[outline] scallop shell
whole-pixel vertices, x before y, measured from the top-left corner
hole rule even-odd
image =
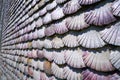
[[[45,35],[47,36],[51,36],[55,34],[55,29],[53,23],[51,26],[46,28],[45,31]]]
[[[50,79],[48,80],[58,80],[53,76],[48,78]]]
[[[117,19],[113,16],[111,6],[111,3],[109,3],[103,6],[98,9],[92,10],[94,11],[86,12],[85,15],[85,21],[89,24],[100,25],[98,26],[106,25],[110,23],[115,21]]]
[[[66,24],[69,29],[74,30],[80,30],[84,28],[86,28],[90,25],[85,22],[84,14],[80,14],[80,15],[74,17],[70,17],[66,19]]]
[[[119,16],[120,18],[120,0],[115,0],[112,5],[112,9],[113,13],[115,16]]]
[[[37,62],[37,68],[41,70],[44,70],[44,67],[43,66],[44,64],[45,63],[39,60]]]
[[[97,74],[90,71],[90,70],[86,70],[82,72],[83,78],[83,80],[118,80],[118,78],[119,78],[117,74],[110,75],[106,76]]]
[[[42,49],[44,45],[44,41],[37,40],[36,44],[37,42],[37,47],[38,49]]]
[[[67,1],[70,1],[68,0],[55,0],[57,4],[61,4]]]
[[[67,66],[63,69],[64,73],[64,77],[68,80],[82,80],[82,77],[80,73],[74,72]]]
[[[85,67],[85,65],[83,61],[82,54],[83,56],[83,52],[80,50],[73,51],[71,50],[67,50],[65,53],[65,57],[66,63],[72,67],[77,68],[81,68]]]
[[[64,5],[63,9],[63,13],[66,14],[71,14],[77,12],[81,7],[78,2],[78,0],[72,0],[68,2]]]
[[[44,48],[48,48],[48,49],[52,48],[52,41],[48,40],[50,39],[45,39],[44,42]]]
[[[58,48],[64,47],[64,45],[61,38],[56,37],[52,40],[52,44],[53,48],[60,49]]]
[[[57,5],[56,1],[53,1],[53,2],[47,5],[46,8],[48,11],[54,9]]]
[[[58,23],[55,23],[54,25],[55,29],[54,27],[56,33],[59,34],[63,34],[69,31],[68,30],[68,29],[66,25],[66,20],[64,20]]]
[[[37,66],[38,62],[33,59],[32,58],[31,65],[29,66],[35,67],[33,68],[37,69]]]
[[[39,11],[39,15],[42,16],[47,13],[47,10],[45,6],[43,9]]]
[[[65,46],[70,47],[74,47],[78,46],[77,37],[73,35],[69,34],[62,39]]]
[[[64,79],[63,68],[58,67],[53,61],[51,69],[53,74],[58,78],[63,79]]]
[[[120,46],[120,22],[118,22],[118,23],[114,25],[109,28],[107,28],[100,32],[102,39],[106,41],[108,43],[114,45]]]
[[[81,5],[89,5],[100,1],[102,0],[78,0],[78,3]]]
[[[84,33],[78,36],[78,43],[84,47],[87,48],[97,48],[102,47],[106,44],[105,43],[101,38],[100,35],[97,31],[93,30],[92,29],[91,31]]]
[[[44,57],[50,61],[54,60],[53,59],[53,52],[48,52],[50,51],[43,50],[44,54]]]
[[[64,14],[62,8],[58,7],[51,13],[51,16],[53,20],[57,20],[64,17]]]
[[[48,61],[44,61],[44,66],[43,64],[44,72],[48,74],[52,74],[51,66],[52,66],[50,62]]]
[[[112,51],[110,55],[110,60],[114,67],[120,71],[120,52],[118,51]]]
[[[32,67],[28,67],[28,74],[31,76],[33,76],[33,68]]]
[[[43,51],[42,50],[38,50],[37,55],[38,58],[40,59],[44,57]]]
[[[33,49],[32,52],[31,56],[32,54],[32,58],[37,58],[37,53],[38,51]]]
[[[43,38],[45,35],[45,27],[41,28],[43,29],[39,29],[37,33],[38,37],[39,38]]]
[[[51,15],[52,14],[48,13],[43,17],[43,23],[46,24],[50,23],[52,20]]]
[[[64,51],[60,51],[62,52],[54,52],[53,55],[53,61],[57,64],[61,64],[59,65],[64,64],[65,64]]]
[[[90,52],[85,53],[83,57],[85,64],[89,67],[98,71],[101,71],[106,72],[115,70],[115,68],[114,68],[109,60],[110,52],[108,51],[104,51],[106,52],[102,51],[102,53],[96,53],[96,54],[92,52],[88,53]]]
[[[38,17],[40,18],[35,22],[36,26],[37,27],[41,27],[43,24],[42,18]]]
[[[33,73],[33,79],[36,80],[40,80],[40,71],[38,71],[34,70]]]
[[[49,80],[49,79],[45,73],[41,72],[40,77],[41,79],[39,80]]]

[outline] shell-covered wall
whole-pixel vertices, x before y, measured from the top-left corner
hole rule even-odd
[[[0,59],[1,67],[0,68],[7,78],[7,80],[120,80],[120,21],[120,0],[14,0],[14,1],[8,11],[9,13],[8,20],[9,22],[3,27],[2,34],[2,42],[1,40],[2,46],[1,50]]]

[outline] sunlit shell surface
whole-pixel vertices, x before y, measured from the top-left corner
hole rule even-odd
[[[53,60],[56,64],[60,64],[61,66],[61,64],[65,64],[65,60],[64,55],[65,51],[60,51],[62,52],[54,52],[53,55]]]
[[[82,54],[83,56],[83,52],[81,50],[71,51],[73,50],[69,50],[65,51],[65,57],[66,63],[72,67],[77,68],[81,68],[85,67],[85,65],[83,61]]]
[[[44,70],[44,66],[43,68],[44,62],[39,60],[37,62],[37,68],[41,70]]]
[[[43,24],[42,18],[40,18],[35,22],[36,26],[37,27],[41,27]]]
[[[63,3],[69,0],[56,0],[56,3],[59,4]]]
[[[112,5],[112,10],[114,15],[116,16],[120,16],[120,0],[115,0]]]
[[[48,39],[45,39],[44,42],[44,48],[52,48],[52,41]]]
[[[47,10],[45,6],[43,9],[39,11],[39,15],[41,16],[47,13]]]
[[[120,52],[118,51],[112,51],[110,55],[110,60],[112,64],[113,64],[116,69],[120,70]]]
[[[54,9],[57,5],[56,1],[53,1],[53,2],[47,5],[46,8],[48,11]]]
[[[62,8],[58,7],[51,13],[51,16],[53,20],[57,20],[64,17],[64,14]]]
[[[52,20],[51,15],[52,14],[48,13],[43,17],[43,23],[46,24],[50,23]]]
[[[102,72],[112,71],[116,69],[114,68],[109,60],[110,55],[110,51],[105,51],[104,53],[104,51],[101,53],[96,53],[90,52],[86,52],[83,57],[85,64],[89,67],[98,71],[104,71]]]
[[[38,71],[34,70],[33,72],[33,76],[34,80],[40,80],[40,71]]]
[[[53,23],[52,25],[46,28],[45,31],[45,35],[48,36],[53,36],[51,35],[55,34],[55,29]]]
[[[99,0],[78,0],[79,4],[82,5],[88,5],[101,1]]]
[[[45,35],[45,27],[43,27],[43,28],[38,30],[37,32],[38,38],[43,38]]]
[[[113,25],[109,28],[107,28],[100,32],[102,39],[106,41],[108,43],[114,45],[120,46],[120,22],[116,23],[115,25]]]
[[[52,72],[56,77],[57,77],[61,79],[65,79],[64,78],[63,68],[61,68],[54,63],[52,63],[52,68],[51,66]]]
[[[78,0],[72,0],[68,2],[64,5],[63,9],[63,13],[66,14],[71,14],[77,12],[81,7],[78,2]]]
[[[54,27],[56,33],[58,34],[62,34],[68,32],[68,29],[66,25],[66,20],[64,20],[58,23],[55,23],[54,25],[55,29]]]
[[[64,78],[68,80],[82,80],[82,75],[79,73],[72,71],[67,65],[66,68],[65,66],[63,70],[64,72]]]
[[[100,25],[98,26],[106,25],[110,23],[115,21],[117,19],[113,16],[111,6],[111,3],[109,3],[99,8],[85,13],[85,21],[89,24]]]
[[[94,30],[90,30],[92,31],[89,31],[80,35],[77,37],[78,41],[78,43],[82,46],[86,48],[97,48],[102,47],[106,44],[105,43],[101,38],[100,34],[96,31]]]
[[[84,28],[86,28],[90,25],[85,22],[84,14],[80,14],[80,15],[74,17],[70,17],[66,19],[66,24],[68,28],[68,29],[73,30],[80,30]]]
[[[118,74],[109,75],[107,76],[101,75],[94,73],[89,70],[86,70],[82,72],[83,78],[83,80],[119,80],[119,78]]]
[[[43,72],[41,72],[40,75],[40,80],[49,80],[48,76]]]
[[[59,49],[58,48],[64,47],[64,46],[63,42],[61,38],[56,37],[52,40],[52,44],[53,48]]]
[[[78,46],[77,37],[73,35],[69,34],[62,39],[65,46],[70,47],[77,47]]]
[[[54,60],[53,59],[53,52],[48,51],[44,50],[44,57],[50,61]]]

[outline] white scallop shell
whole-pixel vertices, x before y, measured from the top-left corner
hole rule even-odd
[[[86,28],[90,25],[85,22],[84,14],[80,14],[80,15],[74,17],[70,17],[66,19],[66,24],[69,29],[74,30],[80,30],[84,28]]]
[[[54,52],[53,55],[53,61],[57,64],[61,64],[59,65],[64,64],[65,64],[64,52],[66,51],[62,51],[60,52]]]
[[[98,53],[89,52],[85,53],[83,57],[85,64],[89,67],[98,71],[108,72],[109,71],[114,71],[115,69],[112,65],[110,61],[109,60],[110,52],[108,51],[103,51],[100,53],[96,52]]]
[[[110,55],[110,60],[114,67],[120,71],[120,52],[118,51],[112,51]]]
[[[52,41],[48,39],[45,39],[44,42],[44,48],[52,48]]]
[[[40,80],[40,71],[38,71],[34,70],[33,73],[33,79],[36,80]]]
[[[119,16],[120,18],[120,0],[115,0],[112,5],[112,9],[113,13],[115,16]]]
[[[44,54],[44,57],[50,61],[54,60],[53,59],[53,53],[55,52],[51,52],[49,51],[43,50]]]
[[[52,44],[53,48],[60,49],[58,48],[64,47],[64,46],[63,42],[61,38],[56,37],[52,40]]]
[[[101,38],[100,35],[97,31],[93,30],[92,29],[91,31],[84,33],[78,36],[78,43],[84,47],[87,48],[97,48],[102,47],[106,44],[105,43]]]
[[[55,32],[58,34],[62,34],[68,32],[68,29],[66,25],[66,20],[64,20],[58,23],[56,23],[54,24],[55,30]]]
[[[57,4],[61,4],[69,0],[55,0]]]
[[[32,52],[31,56],[32,54],[32,58],[37,58],[37,53],[38,51],[33,49]]]
[[[64,72],[64,78],[68,80],[82,80],[82,77],[80,73],[74,72],[67,66],[66,67],[65,66],[63,70]]]
[[[89,24],[99,25],[100,26],[108,24],[115,21],[117,19],[113,16],[111,6],[111,3],[109,3],[97,9],[93,10],[89,12],[86,12],[85,15],[85,21]]]
[[[51,16],[53,20],[57,20],[64,17],[64,14],[62,8],[58,7],[51,13]]]
[[[37,40],[36,44],[37,42],[37,47],[38,49],[42,49],[44,46],[44,41]]]
[[[53,2],[47,5],[46,8],[48,11],[54,9],[57,5],[56,1],[53,1]]]
[[[35,22],[36,26],[37,27],[41,27],[43,24],[42,18],[38,17],[40,18]]]
[[[88,5],[101,1],[99,0],[78,0],[79,4],[82,5]]]
[[[118,23],[114,25],[109,28],[107,28],[100,32],[102,39],[106,41],[107,43],[115,45],[120,46],[120,22],[118,22]]]
[[[37,62],[37,68],[41,70],[44,70],[43,65],[45,63],[39,60]]]
[[[77,12],[81,7],[78,2],[78,0],[72,0],[68,2],[64,5],[63,9],[63,13],[66,14],[71,14]]]
[[[34,14],[33,17],[35,19],[39,17],[39,13],[38,12]]]
[[[37,55],[38,58],[40,59],[44,57],[43,52],[42,50],[38,50]]]
[[[85,65],[83,61],[82,54],[83,56],[83,52],[80,50],[73,51],[71,50],[67,50],[65,53],[65,57],[66,63],[72,67],[77,68],[81,68],[85,67]]]
[[[45,6],[43,9],[39,11],[39,15],[42,16],[47,13],[47,10]]]
[[[49,80],[48,76],[43,72],[41,72],[40,75],[40,80]]]
[[[74,47],[78,46],[77,37],[73,35],[69,34],[62,39],[65,46],[70,47]]]
[[[47,36],[51,36],[55,34],[55,29],[53,24],[51,25],[45,29],[45,35]]]
[[[52,14],[48,13],[43,17],[43,23],[46,24],[50,23],[52,20],[51,15]]]
[[[64,79],[63,68],[58,67],[55,63],[52,63],[52,65],[51,69],[53,74],[57,77],[61,79]]]
[[[43,27],[43,28],[38,30],[37,32],[38,38],[43,38],[45,35],[45,27]]]
[[[37,68],[37,66],[38,62],[33,59],[32,58],[31,65],[31,66],[35,68],[36,70]]]

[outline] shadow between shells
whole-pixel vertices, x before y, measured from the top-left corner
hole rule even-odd
[[[12,31],[10,28],[6,33],[4,30],[5,35],[2,41],[2,53],[0,58],[3,60],[6,59],[6,63],[11,66],[15,67],[25,75],[24,78],[28,78],[28,80],[84,80],[120,80],[120,18],[120,0],[65,0],[44,0],[39,4],[35,3],[39,8],[31,7],[31,12],[25,13],[30,16],[22,16],[25,18],[19,19],[15,27],[16,29]],[[22,76],[18,76],[22,79]]]

